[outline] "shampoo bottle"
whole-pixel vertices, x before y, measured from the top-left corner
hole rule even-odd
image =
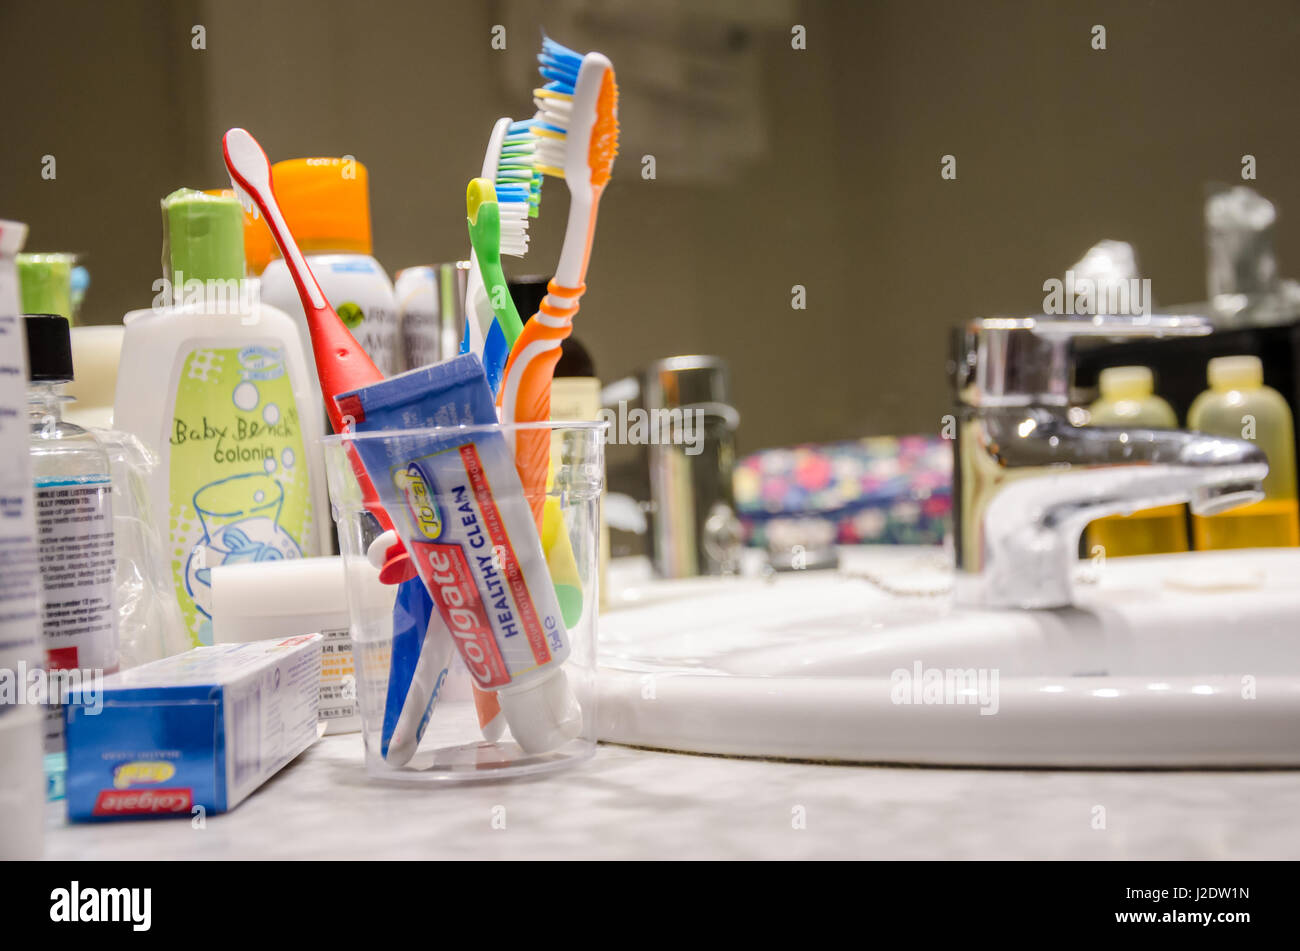
[[[1256,356],[1230,356],[1211,359],[1206,370],[1210,387],[1196,398],[1189,411],[1188,428],[1215,435],[1255,441],[1266,456],[1270,470],[1264,481],[1265,500],[1212,516],[1193,516],[1194,539],[1197,550],[1262,547],[1300,546],[1300,525],[1297,502],[1295,443],[1292,414],[1283,396],[1263,383],[1262,362]]]
[[[151,478],[150,496],[170,562],[171,574],[190,641],[195,645],[212,643],[211,568],[223,564],[270,561],[323,554],[330,546],[329,508],[318,446],[323,427],[319,392],[314,389],[303,344],[293,318],[256,298],[255,285],[244,282],[243,214],[237,199],[182,189],[163,200],[165,280],[156,283],[154,308],[127,313],[115,399],[115,426],[136,435],[160,460]]]
[[[1090,524],[1087,531],[1087,549],[1091,553],[1100,545],[1107,557],[1187,551],[1188,547],[1185,509],[1183,505],[1175,504],[1099,519]],[[1171,406],[1154,393],[1152,371],[1145,366],[1122,366],[1104,369],[1099,376],[1100,398],[1090,407],[1091,425],[1157,429],[1177,429],[1177,418]]]

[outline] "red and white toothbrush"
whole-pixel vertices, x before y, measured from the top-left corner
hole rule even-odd
[[[280,212],[274,192],[270,162],[257,140],[243,128],[232,128],[223,136],[223,154],[233,187],[247,209],[257,206],[280,250],[297,289],[307,319],[315,361],[331,425],[336,433],[347,431],[347,421],[335,403],[335,395],[382,381],[384,376],[350,332],[326,298]],[[397,584],[416,575],[402,542],[394,535],[387,536],[395,541],[384,550],[380,578],[387,584]],[[373,485],[358,457],[350,450],[349,459],[363,494],[365,507],[388,533],[394,529]]]

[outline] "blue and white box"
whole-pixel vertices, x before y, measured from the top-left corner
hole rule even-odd
[[[73,691],[65,708],[68,764],[66,776],[68,815],[74,822],[219,813],[233,808],[316,740],[321,662],[321,635],[313,634],[265,641],[201,647],[107,677],[94,698]]]

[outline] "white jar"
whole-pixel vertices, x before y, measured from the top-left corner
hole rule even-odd
[[[213,630],[215,643],[238,643],[318,632],[322,637],[319,719],[325,735],[361,730],[346,582],[368,584],[368,603],[391,603],[397,588],[383,585],[371,565],[359,562],[346,574],[342,557],[327,557],[264,565],[240,564],[213,569]]]

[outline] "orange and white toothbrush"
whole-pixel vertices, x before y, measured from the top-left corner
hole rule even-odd
[[[537,137],[536,166],[545,174],[565,178],[571,195],[567,226],[559,264],[538,313],[529,320],[512,348],[498,396],[503,424],[549,421],[551,381],[563,341],[572,331],[572,319],[578,309],[590,257],[599,201],[611,174],[618,143],[617,89],[613,67],[606,56],[594,51],[583,56],[545,37],[539,60],[541,74],[548,82],[534,93],[538,111],[530,128]],[[542,526],[551,434],[546,427],[519,430],[515,436],[515,463],[539,530]]]
[[[538,313],[528,320],[510,352],[498,395],[502,423],[544,422],[550,419],[551,382],[564,339],[569,336],[585,285],[599,201],[610,176],[618,147],[617,88],[611,62],[596,51],[583,56],[545,37],[538,63],[546,84],[533,93],[538,110],[530,127],[537,140],[534,162],[539,172],[566,179],[570,193],[569,215],[559,264]],[[550,429],[542,427],[519,430],[514,436],[515,464],[540,534],[542,530],[550,451]],[[502,729],[497,696],[486,694],[475,698],[480,723],[490,740]]]

